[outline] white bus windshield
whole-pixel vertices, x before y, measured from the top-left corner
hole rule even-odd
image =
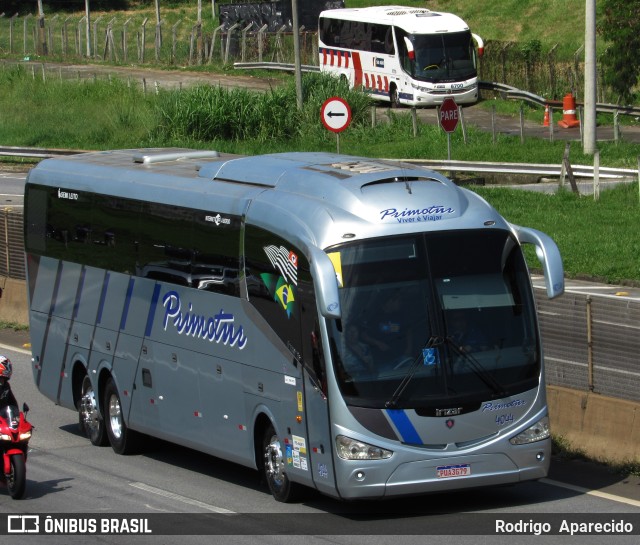
[[[342,319],[329,322],[332,358],[341,391],[348,404],[368,408],[413,408],[428,414],[430,409],[453,403],[476,408],[481,401],[500,398],[532,389],[538,386],[541,362],[529,276],[521,249],[510,233],[503,231],[456,231],[444,233],[418,234],[399,238],[370,240],[341,246],[328,251],[337,267],[341,288]]]
[[[474,44],[470,31],[438,34],[407,34],[403,30],[396,28],[396,34],[403,61],[403,67],[414,79],[430,82],[447,82],[460,81],[476,77],[476,60]],[[415,55],[415,61],[411,59],[404,39],[405,37],[411,42]]]

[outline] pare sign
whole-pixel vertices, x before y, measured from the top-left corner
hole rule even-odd
[[[440,108],[439,117],[440,126],[442,127],[445,132],[449,133],[455,131],[459,120],[458,111],[458,106],[453,98],[446,98],[443,102]]]

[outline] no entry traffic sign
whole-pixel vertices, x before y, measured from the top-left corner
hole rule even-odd
[[[458,122],[458,106],[453,98],[446,98],[440,107],[439,118],[440,125],[445,132],[450,133],[456,130]]]
[[[339,97],[333,97],[326,100],[321,107],[321,119],[324,126],[330,131],[338,133],[347,128],[351,120],[351,111],[347,102],[343,99]]]

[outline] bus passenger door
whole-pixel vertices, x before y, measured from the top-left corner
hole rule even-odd
[[[336,496],[336,486],[332,458],[332,446],[330,431],[328,400],[323,390],[323,385],[319,383],[311,373],[305,371],[304,376],[305,418],[307,425],[309,440],[309,464],[315,486],[320,491],[332,496]]]
[[[336,496],[336,485],[333,469],[329,411],[327,395],[326,366],[322,350],[319,325],[315,309],[315,301],[303,306],[301,323],[302,329],[302,341],[305,364],[303,373],[304,413],[309,441],[309,468],[315,485],[318,490],[332,496]],[[299,410],[301,409],[299,400]]]

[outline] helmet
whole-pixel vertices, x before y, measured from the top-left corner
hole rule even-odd
[[[11,378],[12,372],[12,364],[10,360],[5,356],[0,356],[0,376],[8,380]]]

